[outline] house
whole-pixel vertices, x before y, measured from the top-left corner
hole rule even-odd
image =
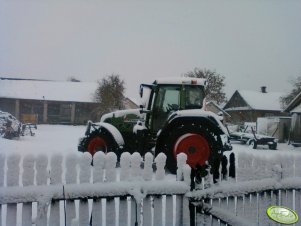
[[[289,115],[282,111],[280,100],[280,97],[284,95],[284,93],[278,92],[267,92],[266,87],[260,87],[262,88],[258,91],[236,90],[232,96],[223,108],[231,117],[226,117],[226,121],[235,124],[241,124],[245,122],[256,122],[259,117],[285,116]]]
[[[89,120],[95,121],[99,119],[93,117],[97,107],[98,103],[94,101],[94,93],[97,88],[98,84],[97,82],[81,82],[59,81],[32,80],[12,79],[0,79],[0,110],[9,112],[19,119],[24,122],[29,118],[36,118],[38,123],[45,123],[52,124],[56,123],[61,124],[84,124]]]
[[[284,111],[290,113],[292,117],[291,123],[290,134],[290,141],[293,145],[297,146],[301,146],[301,91],[291,102],[286,108]]]

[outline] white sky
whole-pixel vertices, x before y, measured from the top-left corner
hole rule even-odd
[[[258,90],[261,85],[268,85],[268,91],[288,91],[291,87],[288,80],[301,75],[301,0],[229,0],[225,1],[209,0],[106,0],[0,0],[0,77],[13,77],[64,80],[72,76],[84,81],[95,81],[108,74],[119,73],[126,83],[126,94],[130,97],[138,98],[138,87],[140,83],[151,82],[157,77],[168,76],[179,76],[197,67],[215,70],[226,77],[226,91],[228,98],[237,89]]]

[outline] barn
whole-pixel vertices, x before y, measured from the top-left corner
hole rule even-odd
[[[293,145],[297,146],[301,146],[301,91],[291,102],[287,107],[285,110],[285,112],[289,112],[291,115],[292,116],[290,134],[290,141]]]
[[[31,80],[11,79],[0,79],[0,109],[3,111],[9,112],[19,119],[23,122],[35,120],[37,123],[52,124],[84,124],[89,120],[97,120],[99,119],[93,118],[98,104],[94,100],[93,95],[98,85],[97,82],[82,82],[60,81]],[[125,106],[130,107],[134,106],[133,102],[127,98],[125,98]]]
[[[262,88],[258,91],[240,90],[236,90],[232,96],[223,108],[231,117],[226,117],[226,121],[236,124],[241,124],[245,122],[256,122],[258,117],[288,116],[288,114],[282,111],[282,109],[280,101],[280,97],[284,95],[284,93],[278,92],[267,92],[266,87],[260,87]]]

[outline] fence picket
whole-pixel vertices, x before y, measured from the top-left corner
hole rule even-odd
[[[102,212],[103,211],[102,204],[103,206],[102,201],[102,199],[95,199],[93,200],[92,215],[92,225],[95,226],[99,226],[103,225],[103,221]]]
[[[180,226],[183,225],[183,214],[182,216],[183,210],[183,197],[177,195],[176,198],[176,203],[175,216],[176,226]]]
[[[121,197],[119,201],[119,226],[127,226],[129,222],[129,217],[128,198],[126,197]]]
[[[7,164],[7,186],[9,187],[14,186],[18,186],[19,184],[19,180],[20,166],[19,168],[20,160],[21,158],[19,154],[13,154],[9,156],[8,155]],[[12,226],[16,225],[17,221],[17,204],[8,204],[7,207],[7,213],[6,224]]]
[[[220,207],[220,204],[219,199],[214,199],[211,201],[211,205],[216,207]],[[213,217],[212,220],[212,226],[216,226],[219,225],[219,222],[217,218],[215,217]]]
[[[130,225],[139,225],[140,219],[140,205],[137,204],[135,199],[133,198],[131,198],[130,205],[130,209],[131,207],[130,212],[131,213],[130,220],[131,218],[130,222]]]
[[[166,155],[162,153],[159,153],[155,159],[156,167],[156,171],[155,176],[156,180],[163,180],[165,176],[165,169],[164,169],[166,162]]]
[[[162,209],[163,209],[162,202],[163,199],[162,196],[154,196],[153,204],[154,206],[154,226],[163,226]]]
[[[174,225],[173,222],[173,196],[169,195],[166,195],[165,214],[165,224],[166,226],[169,225]],[[176,218],[178,217],[177,215]]]
[[[35,160],[33,155],[29,154],[30,155],[25,156],[23,160],[23,168],[22,183],[24,187],[27,186],[29,186],[34,184],[34,170]],[[29,203],[23,203],[22,210],[22,225],[31,225],[32,223],[32,204],[31,202]]]
[[[4,179],[5,177],[4,178],[5,172],[5,162],[6,156],[4,154],[0,153],[0,187],[4,187]]]
[[[138,178],[142,176],[142,174],[141,167],[140,167],[142,159],[140,154],[137,152],[136,152],[132,154],[131,159],[131,174],[130,174],[132,178]]]
[[[152,226],[152,203],[153,205],[152,201],[152,197],[150,196],[148,196],[144,198],[143,203],[143,226]]]
[[[272,201],[271,196],[271,194],[267,192],[261,192],[259,195],[259,220],[260,224],[269,226],[270,220],[267,215],[266,212],[266,211],[270,205],[271,201]]]
[[[5,167],[5,155],[1,153],[0,154],[0,187],[4,187],[4,183]],[[0,205],[0,226],[2,226],[2,205]]]

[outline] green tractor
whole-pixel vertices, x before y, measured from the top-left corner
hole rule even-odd
[[[152,152],[156,156],[162,152],[166,154],[167,158],[166,167],[171,173],[175,173],[177,168],[176,159],[177,154],[183,152],[187,154],[187,163],[193,168],[212,166],[216,161],[220,161],[222,155],[224,151],[232,149],[229,140],[228,132],[216,114],[204,110],[204,106],[206,79],[186,78],[177,78],[169,79],[165,79],[158,79],[151,84],[142,84],[140,87],[140,94],[141,98],[146,98],[146,104],[140,106],[140,109],[124,110],[109,113],[102,116],[100,122],[96,123],[88,122],[85,137],[81,138],[78,147],[79,152],[90,152],[93,156],[96,151],[111,152],[115,152],[119,158],[124,151],[132,153],[139,152],[142,156],[147,152]]]

